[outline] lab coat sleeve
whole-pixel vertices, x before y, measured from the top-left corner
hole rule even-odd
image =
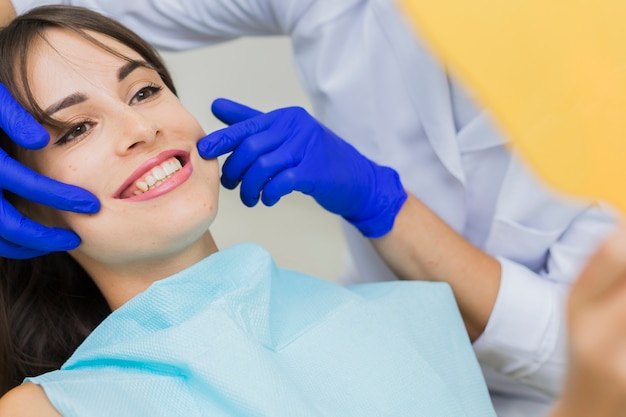
[[[613,230],[615,214],[607,207],[594,205],[581,213],[571,224],[559,239],[550,247],[545,269],[538,273],[509,259],[497,257],[502,267],[500,288],[495,305],[484,333],[474,344],[476,355],[481,363],[503,374],[525,383],[551,396],[556,396],[561,388],[566,367],[566,299],[572,281],[576,279],[591,251]]]
[[[288,34],[299,19],[311,6],[314,0],[124,0],[12,0],[17,13],[20,14],[36,6],[47,4],[66,4],[86,7],[101,12],[118,20],[136,32],[159,49],[168,50],[183,50],[201,47],[245,36],[262,35],[266,36]]]

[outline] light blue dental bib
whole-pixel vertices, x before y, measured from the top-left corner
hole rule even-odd
[[[269,254],[255,244],[242,244],[219,252],[178,274],[157,282],[110,315],[86,340],[60,370],[27,380],[42,386],[51,402],[64,417],[245,416],[290,417],[321,416],[369,416],[454,417],[495,416],[478,366],[450,289],[444,284],[405,282],[367,284],[347,289],[295,272],[277,268]]]

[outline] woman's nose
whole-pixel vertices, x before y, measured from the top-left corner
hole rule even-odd
[[[119,155],[124,155],[134,149],[150,145],[154,143],[159,133],[158,123],[153,119],[130,107],[127,107],[119,112],[123,115],[119,119],[119,128],[117,131],[119,136],[117,139],[116,150]]]

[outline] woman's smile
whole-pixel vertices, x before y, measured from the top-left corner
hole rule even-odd
[[[114,198],[132,201],[144,201],[158,197],[169,192],[183,183],[191,176],[193,169],[188,152],[177,150],[170,150],[161,153],[145,162],[129,176],[115,194]]]

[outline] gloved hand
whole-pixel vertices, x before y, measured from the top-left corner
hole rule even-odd
[[[360,230],[363,235],[373,238],[382,236],[391,230],[396,216],[407,197],[397,173],[391,168],[380,166],[363,156],[353,147],[321,124],[304,110],[296,107],[280,109],[265,114],[227,99],[217,99],[212,106],[212,111],[220,120],[232,126],[212,133],[199,141],[198,148],[200,155],[205,158],[212,158],[233,151],[223,164],[221,181],[225,188],[232,189],[241,183],[240,194],[244,204],[251,207],[257,203],[260,196],[263,203],[268,206],[275,204],[283,196],[295,190],[311,196],[324,208],[343,217]]]
[[[75,249],[80,243],[79,237],[71,231],[58,228],[48,228],[25,217],[5,199],[4,190],[8,190],[27,199],[59,209],[83,213],[96,213],[101,206],[94,195],[78,187],[64,184],[38,174],[9,157],[4,150],[0,149],[0,257],[23,259],[42,255],[49,252]],[[19,145],[31,149],[43,148],[49,141],[48,133],[22,108],[18,105],[5,87],[0,83],[0,128]]]

